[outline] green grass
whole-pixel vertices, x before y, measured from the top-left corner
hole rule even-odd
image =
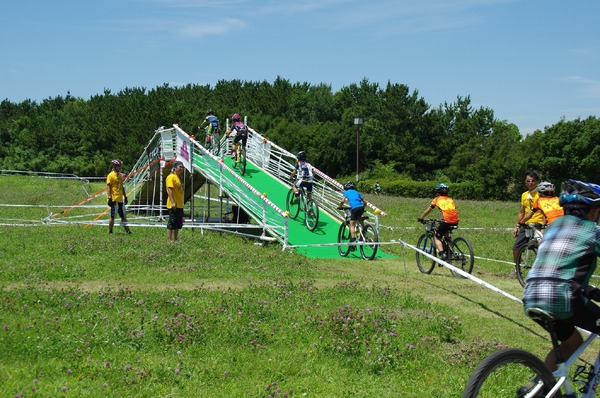
[[[274,244],[262,245],[226,234],[184,229],[178,242],[167,242],[164,228],[135,228],[131,237],[118,227],[110,238],[104,226],[0,226],[0,396],[155,397],[215,396],[220,397],[342,397],[458,397],[478,360],[502,346],[521,347],[542,355],[549,347],[548,338],[541,328],[524,316],[520,304],[467,280],[452,277],[448,270],[437,266],[430,276],[418,272],[413,251],[398,244],[384,248],[398,257],[374,261],[309,259]],[[513,240],[508,229],[515,222],[516,203],[459,201],[461,227],[456,233],[472,240],[476,256],[509,262]],[[88,195],[79,182],[27,177],[1,176],[0,181],[0,203],[43,205],[74,203]],[[423,227],[415,221],[430,201],[380,196],[367,197],[389,213],[382,220],[382,239],[415,243]],[[474,275],[519,298],[522,290],[516,279],[507,277],[512,267],[502,262],[476,259]],[[43,207],[29,208],[0,207],[0,219],[42,219],[49,214]],[[90,192],[103,188],[101,183],[86,189]]]

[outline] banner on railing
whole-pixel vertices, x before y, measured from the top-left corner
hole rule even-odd
[[[176,138],[177,152],[177,160],[181,161],[186,169],[191,173],[191,165],[190,140],[188,136],[183,134],[180,130],[177,130]]]

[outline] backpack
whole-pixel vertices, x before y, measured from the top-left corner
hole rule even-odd
[[[237,132],[237,136],[242,137],[247,137],[248,135],[248,129],[247,125],[246,125],[242,123],[235,125],[234,128]]]

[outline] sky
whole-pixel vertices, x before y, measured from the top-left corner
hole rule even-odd
[[[493,110],[496,118],[516,124],[523,135],[561,121],[600,115],[600,1],[594,0],[246,0],[20,0],[4,2],[0,9],[0,99],[18,103],[25,100],[41,101],[68,94],[85,99],[109,90],[115,94],[126,88],[142,87],[150,90],[161,85],[178,86],[189,84],[214,85],[220,80],[265,81],[273,83],[278,76],[293,83],[325,84],[331,86],[333,92],[366,79],[384,88],[388,83],[405,85],[434,108],[468,95],[474,108],[485,107]],[[202,110],[211,104],[198,104]]]

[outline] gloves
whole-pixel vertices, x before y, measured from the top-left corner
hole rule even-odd
[[[420,223],[423,223],[424,221],[424,219],[423,218],[419,218],[416,220]]]
[[[113,202],[112,198],[109,198],[108,201],[108,206],[111,207],[112,207],[114,202]]]
[[[127,205],[128,203],[128,199],[125,195],[124,200],[124,204]]]

